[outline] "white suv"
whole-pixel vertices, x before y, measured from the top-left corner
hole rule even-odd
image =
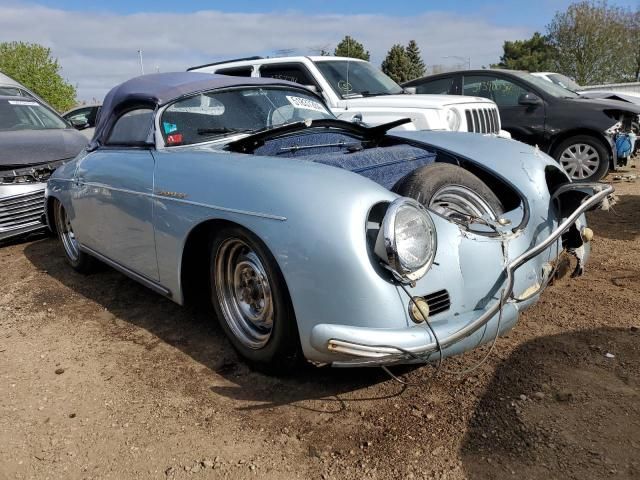
[[[495,102],[481,97],[438,95],[412,95],[367,61],[351,58],[327,56],[299,56],[271,58],[253,57],[192,67],[187,70],[246,77],[267,77],[288,80],[305,85],[321,94],[334,114],[339,118],[347,119],[360,118],[368,125],[376,125],[404,118],[411,118],[412,122],[396,128],[404,130],[437,130],[464,131],[497,134],[501,133],[499,113]]]

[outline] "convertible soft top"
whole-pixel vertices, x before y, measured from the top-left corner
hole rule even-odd
[[[114,122],[122,111],[140,105],[157,107],[163,105],[183,96],[204,91],[237,86],[268,86],[279,85],[302,88],[299,84],[271,78],[247,77],[237,77],[198,72],[174,72],[170,73],[160,73],[144,75],[133,78],[115,87],[107,93],[97,120],[94,136],[89,146],[89,150],[93,150],[104,143]]]

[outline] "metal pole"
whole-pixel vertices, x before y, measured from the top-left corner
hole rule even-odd
[[[144,71],[142,55],[142,49],[140,49],[138,50],[139,60],[140,64],[141,74],[144,75]]]

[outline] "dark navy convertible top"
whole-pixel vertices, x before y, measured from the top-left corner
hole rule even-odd
[[[300,88],[305,88],[298,84],[273,78],[247,77],[237,77],[199,72],[174,72],[151,74],[135,77],[115,87],[107,93],[99,114],[93,138],[89,146],[89,150],[93,150],[104,143],[117,117],[124,111],[136,106],[147,106],[155,107],[164,105],[182,96],[204,91],[237,86],[269,86],[279,85]]]

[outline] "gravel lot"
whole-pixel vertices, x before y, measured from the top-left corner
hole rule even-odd
[[[589,218],[596,235],[586,276],[553,284],[507,337],[499,339],[492,357],[477,372],[463,378],[428,367],[398,371],[409,380],[426,382],[420,387],[403,387],[378,370],[304,369],[292,378],[273,378],[251,371],[236,356],[213,319],[206,314],[182,308],[109,269],[87,277],[74,273],[64,262],[56,240],[44,237],[0,247],[0,478],[124,479],[133,478],[289,478],[382,479],[395,478],[490,479],[515,478],[640,479],[640,181],[615,183],[620,197],[614,212],[593,212]],[[446,364],[449,369],[469,367],[484,354],[478,350]]]

